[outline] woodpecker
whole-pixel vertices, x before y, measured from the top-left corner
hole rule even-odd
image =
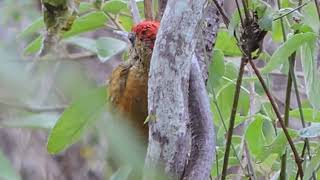
[[[127,119],[128,119],[131,126],[138,131],[140,137],[142,136],[146,143],[148,135],[148,126],[144,122],[148,116],[147,103],[148,78],[150,62],[157,33],[160,23],[156,21],[143,21],[133,27],[131,33],[129,33],[129,39],[132,45],[129,51],[128,60],[122,63],[114,69],[109,80],[109,84],[108,88],[109,96],[112,106]]]

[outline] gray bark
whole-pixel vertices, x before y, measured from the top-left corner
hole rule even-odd
[[[205,0],[192,1],[174,0],[169,0],[168,4],[163,16],[155,45],[150,67],[148,97],[148,103],[149,117],[153,117],[149,123],[149,143],[145,166],[149,168],[164,167],[163,172],[167,175],[169,179],[181,179],[188,157],[190,150],[190,140],[187,126],[189,118],[188,103],[188,93],[191,62],[197,40],[198,25],[202,16]],[[154,179],[149,176],[148,179]]]
[[[214,46],[219,25],[219,14],[213,2],[209,2],[205,8],[202,20],[203,21],[200,36],[199,34],[197,45],[195,50],[195,54],[192,59],[191,72],[190,71],[189,102],[190,128],[192,137],[191,148],[191,152],[186,169],[185,170],[184,179],[204,179],[204,180],[209,178],[212,166],[215,156],[215,139],[216,139],[209,100],[206,89],[205,82],[208,77],[208,66],[212,58],[212,50]],[[221,5],[222,1],[217,2]]]
[[[188,159],[188,163],[186,167],[184,176],[183,180],[205,180],[209,179],[212,165],[214,160],[215,154],[215,135],[213,122],[213,118],[211,112],[209,100],[206,89],[205,84],[201,75],[199,64],[195,56],[192,60],[190,75],[189,101],[190,123],[192,139],[192,143],[190,158]]]

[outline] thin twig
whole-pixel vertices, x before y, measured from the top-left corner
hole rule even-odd
[[[247,160],[247,167],[249,178],[255,180],[257,179],[256,173],[255,173],[253,164],[246,140],[244,135],[242,138],[242,146],[245,153],[245,156]],[[256,110],[255,109],[255,84],[254,82],[250,82],[249,85],[249,100],[250,102],[249,115],[252,116],[254,115]],[[252,118],[247,118],[249,119],[245,121],[244,125],[245,129],[252,120]],[[252,69],[248,66],[247,66],[250,78],[251,77],[253,77],[253,73]]]
[[[251,19],[248,6],[246,0],[242,0],[242,3],[245,14],[246,20],[247,20]]]
[[[317,11],[318,17],[320,22],[320,3],[319,5],[317,0],[314,0]]]
[[[287,127],[289,123],[289,116],[290,106],[291,98],[292,82],[292,78],[290,75],[290,74],[293,69],[291,68],[289,68],[287,84],[286,95],[285,100],[285,104],[284,121],[286,127]],[[284,154],[282,155],[281,160],[281,167],[280,176],[280,180],[285,180],[286,178],[286,169],[287,153],[287,149],[286,149]],[[290,56],[289,61],[289,63],[294,64],[295,60],[295,53],[294,53]]]
[[[141,20],[138,8],[135,0],[130,0],[129,2],[129,6],[130,10],[133,20],[134,24],[138,24]]]
[[[305,123],[303,114],[301,102],[299,94],[298,87],[296,79],[294,69],[296,52],[290,56],[289,61],[289,66],[288,81],[286,98],[285,115],[285,122],[287,127],[289,123],[289,110],[291,94],[292,84],[292,80],[293,82],[297,100],[302,124],[303,127],[305,127]],[[284,152],[286,153],[282,156],[281,163],[280,179],[286,179],[286,168],[287,156],[287,152]],[[283,39],[284,43],[287,39],[284,26],[283,20],[280,16],[282,31]],[[309,1],[302,4],[302,0],[299,0],[298,5],[299,6],[293,10],[297,10],[300,12],[302,7],[306,5]],[[310,152],[310,148],[308,139],[306,138],[304,143],[304,147],[307,147],[309,156],[311,158]],[[279,0],[277,1],[278,5],[278,8],[281,9],[281,5]],[[302,157],[303,159],[305,150],[303,150],[302,152],[301,159]],[[298,171],[297,170],[296,178],[298,178],[300,172]],[[314,173],[313,176],[315,176]],[[295,34],[297,33],[296,31]]]
[[[112,17],[112,15],[110,13],[106,12],[104,12],[108,17],[111,21],[117,28],[119,30],[125,31],[121,24],[118,23],[114,17]]]
[[[67,105],[55,106],[42,106],[40,107],[32,106],[24,104],[19,104],[4,102],[0,102],[0,104],[11,108],[21,109],[26,111],[36,113],[53,112],[60,112],[64,111],[65,108],[67,108]]]
[[[225,121],[222,115],[221,109],[220,108],[217,102],[216,95],[214,88],[211,85],[211,90],[213,94],[212,93],[213,97],[213,102],[215,105],[218,112],[219,117],[223,125],[223,127],[225,131],[225,133],[227,133],[227,129]],[[231,147],[236,157],[243,172],[245,172],[245,168],[242,166],[241,161],[235,148],[232,142],[231,143]]]
[[[298,169],[301,179],[303,178],[303,169],[301,163],[302,161],[291,138],[283,120],[275,102],[262,77],[259,71],[251,59],[249,59],[249,62],[258,78],[265,92],[268,97],[270,102],[277,117],[285,135],[295,157],[295,161],[298,167]]]
[[[275,21],[281,19],[286,16],[294,12],[295,11],[299,11],[299,9],[300,9],[309,3],[311,1],[308,1],[300,5],[286,13],[285,13],[280,16],[273,19],[273,21]]]
[[[231,113],[227,137],[225,154],[224,155],[223,169],[222,171],[221,180],[225,180],[227,175],[228,162],[229,158],[231,144],[233,132],[234,124],[235,124],[235,120],[240,93],[243,75],[244,73],[244,68],[247,62],[247,58],[246,57],[242,57],[239,72],[235,89],[233,104]]]
[[[230,22],[230,21],[226,14],[224,10],[219,4],[217,1],[218,0],[213,0],[213,2],[218,10],[220,14],[221,15],[224,22],[224,24],[228,25]]]
[[[240,6],[238,0],[235,0],[237,8],[238,14],[239,14],[240,20],[242,27],[244,26],[244,21],[241,13]],[[227,24],[227,28],[228,26],[230,24]]]
[[[148,20],[153,20],[153,16],[154,18],[153,13],[154,15],[153,10],[153,0],[144,0],[144,9],[145,19]]]

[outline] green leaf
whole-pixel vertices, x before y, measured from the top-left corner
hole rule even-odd
[[[125,9],[129,9],[127,7],[127,5],[128,7],[127,2],[126,2],[122,0],[111,0],[109,1],[108,1],[104,4],[103,8],[102,8],[104,12],[115,14],[118,14],[121,10]]]
[[[17,174],[9,161],[5,156],[3,152],[0,149],[0,179],[7,180],[21,180],[21,179]]]
[[[128,166],[123,166],[125,167],[120,167],[110,178],[110,180],[127,180],[129,176],[131,171],[132,171],[132,168]]]
[[[272,27],[273,17],[272,18],[273,11],[272,7],[267,3],[261,0],[259,0],[257,4],[256,10],[258,15],[259,20],[258,23],[261,28],[267,31],[271,31]]]
[[[79,14],[82,14],[90,11],[95,9],[93,5],[93,3],[85,2],[81,2],[79,6]]]
[[[101,62],[105,62],[106,61],[116,54],[125,49],[128,46],[124,42],[119,40],[107,37],[102,37],[104,38],[100,38],[96,41],[97,53],[98,51],[98,56]]]
[[[320,165],[320,149],[318,146],[316,154],[312,157],[311,161],[307,166],[304,172],[305,172],[304,179],[310,179],[312,175],[313,172],[316,172]]]
[[[278,131],[278,135],[277,136],[274,140],[270,145],[266,146],[265,147],[262,152],[258,155],[257,160],[262,161],[264,161],[269,155],[274,154],[278,154],[279,157],[283,155],[285,151],[286,146],[288,145],[286,136],[285,135],[283,132],[284,131]],[[290,137],[293,139],[297,136],[297,135],[296,131],[289,129],[288,129]]]
[[[320,125],[318,122],[317,124],[313,124],[310,126],[306,128],[304,128],[300,130],[299,131],[299,136],[303,138],[310,138],[319,137],[320,135]]]
[[[88,38],[82,37],[71,37],[73,38],[69,38],[63,41],[66,41],[64,42],[70,43],[85,49],[95,53],[97,53],[96,40]]]
[[[283,38],[282,34],[283,36],[282,32],[281,21],[277,20],[279,21],[273,21],[271,35],[273,41],[279,42],[283,42]],[[287,21],[284,21],[285,26],[286,24],[285,22]]]
[[[63,37],[65,38],[77,35],[81,33],[82,33],[95,30],[100,28],[105,27],[105,23],[106,23],[108,19],[104,13],[100,11],[96,12],[89,13],[75,20],[74,24],[72,26],[71,30],[64,33]]]
[[[209,70],[207,86],[210,93],[212,89],[213,88],[219,86],[221,80],[223,75],[224,75],[225,71],[224,56],[222,51],[214,48],[212,60],[210,65],[209,66]]]
[[[319,16],[317,12],[316,5],[315,7],[314,2],[311,2],[302,8],[302,13],[304,18],[302,18],[302,22],[305,24],[309,25],[313,30],[315,32],[319,32],[320,26]]]
[[[309,108],[303,108],[302,110],[304,118],[305,121],[308,122],[313,122],[320,123],[320,112],[316,110]],[[296,118],[300,120],[300,116],[299,109],[295,109],[291,111],[290,112],[290,117]]]
[[[317,35],[314,33],[308,33],[310,32],[307,33],[295,34],[278,48],[274,53],[271,58],[269,62],[261,71],[261,73],[268,73],[277,68],[281,65],[286,61],[287,61],[289,56],[294,52],[301,46],[306,43],[316,39]]]
[[[75,20],[75,21],[72,26],[71,30],[64,33],[63,37],[66,38],[80,34],[86,32],[95,30],[100,28],[105,27],[105,23],[106,23],[108,19],[104,13],[100,11],[99,12],[95,12],[89,13]],[[35,53],[40,50],[43,39],[43,36],[40,36],[37,38],[28,45],[25,50],[25,54],[30,54]]]
[[[28,44],[29,45],[25,48],[24,53],[26,55],[32,54],[38,52],[41,47],[43,40],[43,36],[38,36],[35,40]]]
[[[263,128],[264,118],[263,120],[262,116],[256,116],[255,120],[250,123],[245,132],[245,137],[248,143],[248,147],[249,147],[251,153],[255,156],[256,156],[261,153],[264,147],[265,139],[262,128]]]
[[[312,27],[309,26],[309,25],[302,23],[296,23],[298,24],[294,24],[291,26],[292,30],[296,31],[297,32],[304,32],[302,33],[310,32],[314,32],[312,28]]]
[[[220,30],[218,33],[216,44],[215,48],[222,50],[224,54],[224,55],[229,56],[241,56],[242,54],[237,45],[237,43],[234,37],[229,35],[229,33],[228,32],[224,30]]]
[[[226,122],[227,125],[228,123],[231,112],[234,95],[235,87],[235,82],[231,80],[231,82],[229,81],[224,80],[222,84],[224,85],[216,92],[216,94],[217,102],[223,118]],[[249,108],[249,97],[248,93],[241,88],[239,100],[239,107],[237,111],[238,112],[243,115],[247,115]],[[217,110],[215,106],[213,109],[214,115],[216,121],[221,121],[219,116],[218,109]]]
[[[232,36],[233,36],[235,32],[238,28],[240,23],[240,17],[238,11],[236,11],[232,14],[228,28],[229,35]],[[241,13],[243,13],[243,8],[241,8]]]
[[[44,25],[43,18],[41,17],[39,18],[34,21],[21,32],[17,37],[18,39],[23,38],[24,38],[31,35],[35,33],[39,33],[40,29],[44,28]]]
[[[119,22],[127,32],[131,31],[132,25],[133,27],[133,22],[132,18],[127,16],[122,15],[120,16],[119,17]]]
[[[90,123],[98,117],[99,117],[100,113],[105,110],[105,105],[107,101],[106,87],[100,87],[90,92],[88,95],[87,95],[80,98],[74,101],[70,106],[70,107],[65,110],[60,118],[52,130],[49,136],[47,146],[48,152],[53,153],[57,153],[61,151],[79,139],[81,135]]]
[[[107,37],[102,37],[96,40],[80,37],[76,37],[68,39],[67,38],[66,42],[71,43],[88,50],[97,54],[101,62],[105,62],[106,61],[116,54],[124,50],[127,46],[124,42],[119,40]]]
[[[319,82],[320,77],[320,73],[318,72],[316,60],[316,48],[317,44],[315,39],[311,41],[310,41],[306,44],[304,44],[301,48],[301,61],[303,69],[304,78],[306,86],[306,92],[311,105],[315,109],[320,110],[320,80]]]

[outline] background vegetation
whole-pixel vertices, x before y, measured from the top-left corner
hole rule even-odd
[[[127,0],[96,1],[92,2],[82,1],[76,11],[77,15],[71,14],[73,24],[68,31],[62,32],[63,39],[55,56],[39,58],[37,54],[43,48],[42,43],[45,36],[45,22],[42,16],[40,2],[29,0],[1,0],[0,5],[0,57],[0,146],[3,152],[0,153],[0,179],[26,179],[30,178],[47,179],[58,177],[69,179],[101,179],[106,178],[125,179],[132,166],[142,166],[143,160],[140,155],[132,155],[133,149],[145,148],[132,139],[134,132],[128,131],[125,125],[118,126],[117,118],[106,111],[107,107],[106,80],[113,67],[126,58],[127,43],[121,39],[120,31],[130,32],[133,22]],[[272,1],[250,0],[248,4],[249,10],[258,13],[258,25],[268,32],[264,41],[262,54],[253,62],[259,67],[263,77],[277,104],[283,118],[288,120],[288,130],[296,148],[303,160],[304,179],[317,179],[320,175],[320,148],[319,144],[320,128],[320,74],[319,67],[320,61],[319,48],[320,16],[315,1],[293,1],[286,0]],[[229,158],[229,178],[278,179],[285,160],[287,179],[295,179],[297,175],[296,162],[286,138],[263,88],[251,67],[246,66],[240,93],[239,105],[235,119],[235,126]],[[212,178],[218,178],[221,174],[228,128],[242,51],[238,48],[236,38],[241,32],[239,15],[234,2],[227,1],[223,9],[230,18],[229,27],[221,23],[217,38],[212,61],[209,67],[209,78],[207,84],[217,134],[216,161],[212,169]],[[122,163],[121,168],[115,173],[107,160],[110,153]],[[140,15],[144,16],[143,1],[137,1]],[[292,81],[292,90],[286,90],[288,79]],[[289,73],[291,64],[287,59],[295,60],[295,65]],[[33,177],[26,172],[38,171]],[[75,166],[72,162],[82,162],[80,166]],[[288,97],[292,97],[290,104],[286,104]],[[297,100],[296,91],[300,95]],[[290,56],[295,52],[295,57]]]

